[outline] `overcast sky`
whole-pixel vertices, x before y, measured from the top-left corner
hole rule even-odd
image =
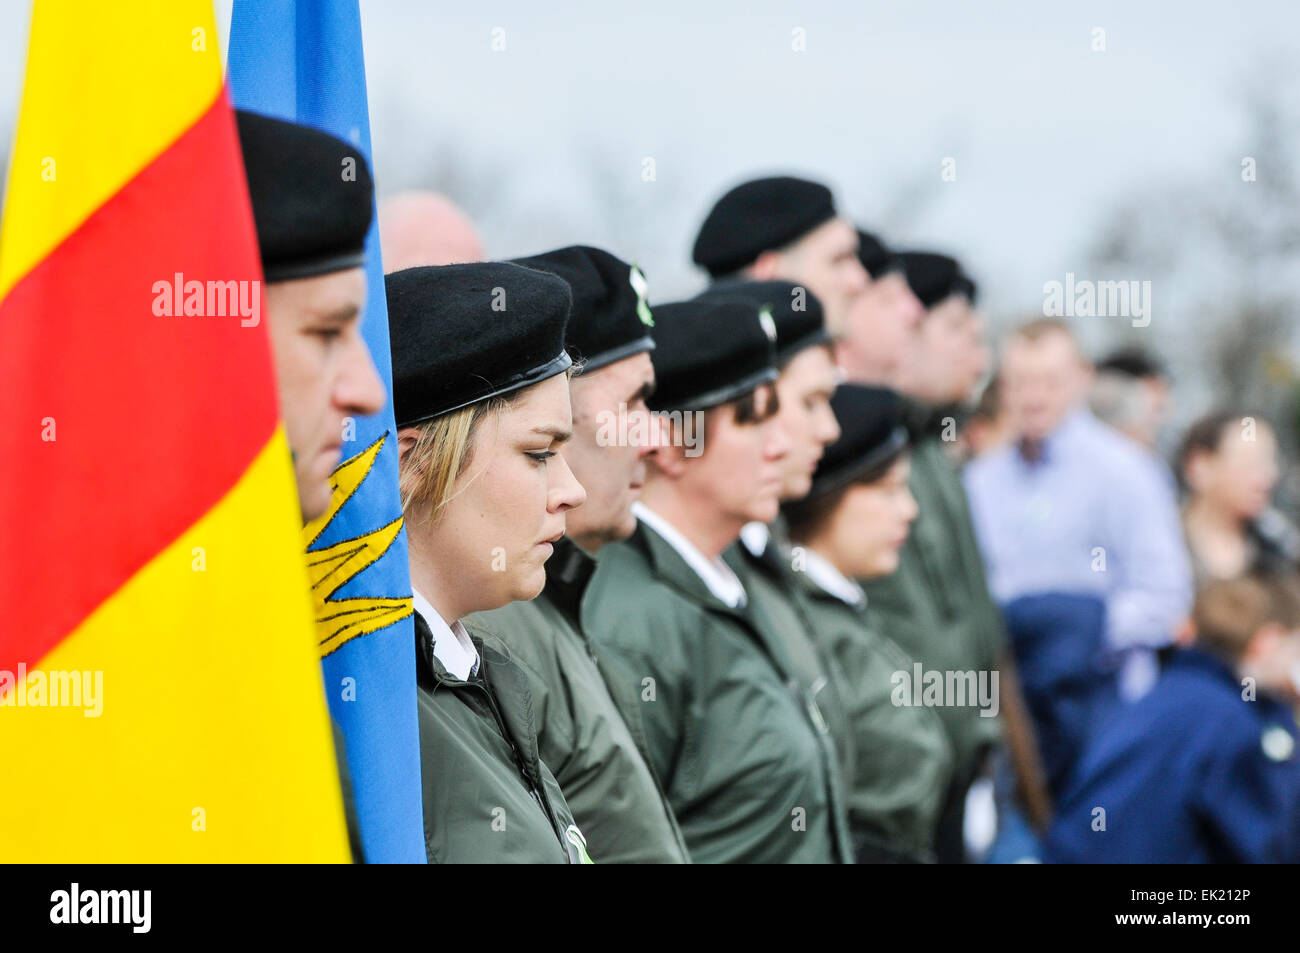
[[[1041,307],[1043,281],[1088,270],[1084,254],[1115,197],[1175,180],[1214,187],[1240,178],[1240,157],[1248,152],[1236,91],[1268,60],[1294,64],[1300,35],[1300,6],[1294,3],[1130,2],[807,2],[664,0],[648,5],[583,2],[446,4],[415,0],[362,0],[377,180],[381,195],[415,184],[458,182],[456,198],[481,223],[490,254],[504,257],[580,241],[607,245],[648,271],[653,299],[685,295],[703,283],[688,255],[701,216],[723,190],[751,174],[788,170],[823,179],[835,189],[842,209],[897,244],[950,249],[981,280],[994,315]],[[0,0],[0,133],[10,137],[20,90],[28,4]],[[943,158],[956,159],[956,182],[941,181]],[[1104,30],[1105,52],[1092,51],[1097,27]],[[654,160],[655,181],[642,181],[646,158]],[[505,50],[493,51],[495,28],[504,30]],[[231,3],[216,4],[224,31]],[[805,39],[805,51],[792,49],[797,28]]]

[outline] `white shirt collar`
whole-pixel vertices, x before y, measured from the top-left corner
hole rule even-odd
[[[829,594],[852,606],[863,605],[866,600],[866,595],[860,586],[845,576],[825,558],[811,549],[805,548],[804,553],[805,570],[809,578]]]
[[[459,620],[449,627],[424,596],[413,589],[413,607],[424,619],[431,631],[434,640],[433,653],[449,673],[464,682],[477,671],[479,663],[478,653],[465,628]]]
[[[758,557],[764,553],[770,540],[770,531],[768,526],[761,522],[756,521],[745,524],[741,531],[741,541],[753,556]]]
[[[742,608],[746,602],[746,593],[739,579],[720,557],[710,560],[682,534],[665,519],[651,510],[640,501],[635,501],[632,506],[633,513],[666,541],[683,559],[720,601],[732,608]]]

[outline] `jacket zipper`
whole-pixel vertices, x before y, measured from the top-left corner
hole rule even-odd
[[[529,791],[557,835],[561,837],[561,845],[567,859],[569,855],[568,847],[564,842],[556,826],[555,818],[544,792],[532,780],[524,765],[524,759],[509,734],[494,695],[485,685],[475,682],[467,682],[485,695],[502,736],[510,747],[517,768],[528,786]]]

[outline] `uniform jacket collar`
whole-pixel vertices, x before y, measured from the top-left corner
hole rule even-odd
[[[1176,651],[1169,670],[1194,671],[1220,682],[1240,698],[1242,681],[1239,675],[1232,665],[1212,653],[1194,645]],[[1261,689],[1254,700],[1245,707],[1255,718],[1257,723],[1269,729],[1280,728],[1291,736],[1293,746],[1300,737],[1300,718],[1288,702],[1271,692]],[[1294,753],[1278,759],[1295,758]]]
[[[433,637],[430,627],[420,614],[414,614],[417,660],[421,685],[430,691],[444,688],[457,692],[486,690],[495,700],[507,738],[521,755],[530,781],[539,786],[543,783],[540,768],[540,757],[532,697],[524,673],[504,655],[472,634],[471,638],[480,656],[480,673],[466,682],[449,673],[433,653]]]
[[[580,609],[582,600],[596,567],[596,561],[568,537],[564,536],[554,544],[554,551],[545,565],[546,583],[541,596],[555,606],[576,627],[580,627]]]
[[[868,598],[865,593],[859,602],[852,604],[846,602],[838,596],[828,591],[816,582],[807,571],[792,573],[798,585],[809,600],[815,603],[824,603],[840,607],[845,610],[860,614],[866,614],[868,603]]]
[[[782,579],[783,571],[782,559],[773,540],[770,528],[763,524],[748,524],[740,541],[727,549],[723,557],[738,573],[743,568],[743,564],[750,564],[777,582]],[[761,548],[756,548],[756,543],[761,543]]]
[[[904,423],[908,430],[914,443],[927,438],[940,439],[947,420],[951,418],[959,426],[969,413],[959,404],[930,405],[910,397],[904,397]]]
[[[655,575],[709,610],[731,616],[749,624],[748,616],[742,608],[733,608],[717,597],[698,574],[685,560],[670,543],[642,521],[638,519],[637,528],[628,542],[644,555]]]

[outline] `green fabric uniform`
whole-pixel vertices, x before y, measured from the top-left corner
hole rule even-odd
[[[841,672],[810,634],[810,622],[792,571],[777,545],[769,537],[766,547],[756,556],[742,540],[724,552],[724,559],[737,574],[750,600],[751,612],[760,629],[785,655],[800,691],[810,701],[809,710],[820,733],[828,738],[836,757],[839,793],[847,811],[847,780],[853,776],[855,755],[852,726],[844,698],[845,689]]]
[[[526,675],[499,651],[474,639],[480,660],[478,673],[463,681],[448,673],[433,653],[433,639],[427,622],[416,612],[417,692],[426,852],[429,863],[589,863],[585,841],[570,812],[558,783],[540,759],[532,716],[532,700]]]
[[[865,601],[854,606],[821,588],[805,573],[793,573],[802,595],[811,630],[842,676],[846,690],[844,696],[856,746],[855,772],[850,777],[849,813],[855,848],[860,861],[930,861],[941,811],[948,793],[953,771],[953,750],[939,716],[931,708],[893,705],[894,672],[912,672],[913,658],[875,629]]]
[[[584,605],[583,626],[602,649],[602,659],[614,657],[617,673],[638,696],[652,766],[662,781],[694,862],[846,862],[852,860],[846,821],[836,798],[835,760],[784,655],[747,608],[733,609],[717,598],[674,548],[642,522],[630,540],[603,547]]]
[[[959,475],[946,453],[942,437],[945,415],[913,404],[909,422],[913,435],[910,486],[920,508],[901,553],[899,569],[889,577],[860,581],[880,630],[929,670],[946,671],[995,671],[1004,637],[1000,612],[992,601]],[[1000,718],[981,717],[978,705],[937,707],[955,751],[954,786],[947,812],[958,816],[964,794],[1000,733]]]
[[[553,770],[576,820],[593,845],[598,845],[601,863],[688,863],[689,854],[668,802],[649,764],[636,689],[625,680],[610,679],[606,660],[599,657],[580,625],[580,606],[596,562],[566,537],[560,540],[546,565],[547,583],[541,595],[532,601],[517,601],[501,609],[473,615],[464,620],[467,629],[511,658],[529,677],[542,760]],[[614,691],[627,694],[621,705],[615,702]]]

